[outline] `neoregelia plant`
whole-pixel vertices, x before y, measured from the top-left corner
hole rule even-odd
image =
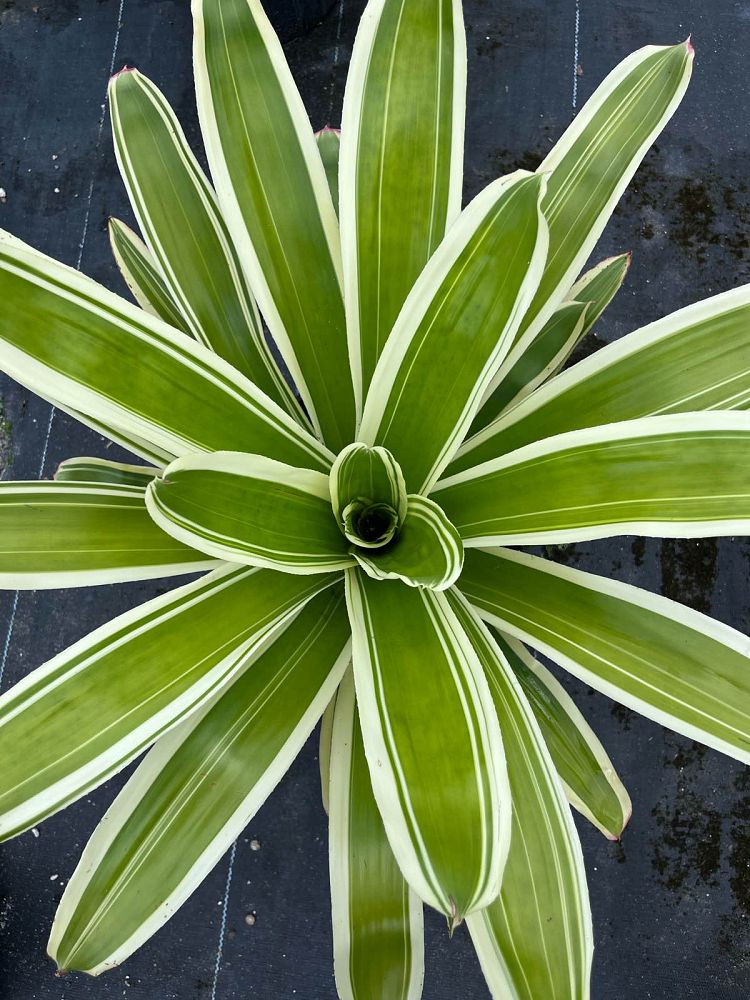
[[[610,837],[620,836],[631,804],[602,747],[561,687],[526,646],[645,715],[745,762],[750,759],[750,648],[744,635],[648,592],[558,565],[517,547],[630,534],[692,537],[748,533],[750,520],[750,371],[750,286],[701,302],[634,333],[557,375],[573,347],[599,316],[626,275],[628,256],[610,259],[576,281],[626,184],[686,90],[693,60],[691,44],[641,49],[612,71],[535,173],[519,171],[494,182],[461,210],[466,59],[458,0],[370,0],[356,39],[340,131],[315,137],[279,45],[257,0],[194,0],[196,98],[213,184],[203,175],[163,94],[135,70],[117,74],[109,89],[116,152],[145,244],[120,221],[110,227],[115,256],[141,309],[5,234],[0,238],[0,366],[16,380],[128,448],[147,465],[72,457],[50,482],[0,483],[0,582],[5,588],[79,586],[203,572],[201,577],[117,618],[40,667],[0,699],[0,833],[13,837],[78,798],[151,747],[94,834],[62,898],[49,947],[60,968],[100,972],[122,961],[169,919],[255,814],[320,718],[324,801],[330,809],[330,861],[337,986],[343,1000],[418,998],[423,976],[422,903],[444,912],[451,929],[466,919],[491,991],[496,998],[578,1000],[588,997],[593,936],[582,859],[568,801]],[[285,382],[264,338],[264,321],[295,383]]]

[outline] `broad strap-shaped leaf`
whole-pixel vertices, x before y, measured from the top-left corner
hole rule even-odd
[[[609,839],[618,841],[633,812],[631,800],[604,748],[562,685],[518,640],[495,631],[492,637],[511,667],[534,713],[569,802]]]
[[[128,464],[92,457],[77,457],[62,461],[54,474],[54,479],[59,482],[111,483],[137,488],[144,491],[152,479],[158,475],[160,470],[153,467]]]
[[[157,526],[146,511],[143,488],[103,482],[6,482],[0,482],[0,589],[43,589],[83,586],[151,579],[210,570],[216,567],[216,561],[172,538]]]
[[[338,216],[339,206],[339,157],[341,140],[340,135],[340,130],[329,127],[326,127],[314,134],[324,168],[328,185],[335,211]]]
[[[150,80],[135,70],[126,69],[112,77],[108,90],[115,150],[120,170],[134,211],[166,285],[193,336],[242,372],[268,396],[297,416],[302,414],[292,391],[277,368],[264,337],[260,317],[212,189],[190,149],[179,122],[163,94]]]
[[[512,364],[508,364],[507,372],[500,383],[490,395],[472,424],[470,432],[475,434],[506,409],[515,405],[557,371],[584,334],[587,323],[588,302],[565,301],[553,314],[535,339],[526,345],[519,345],[521,350],[513,352],[517,359]]]
[[[565,297],[595,246],[616,205],[649,148],[675,112],[687,88],[692,70],[694,51],[689,41],[670,47],[648,46],[630,55],[615,68],[597,89],[539,167],[539,172],[549,179],[542,207],[549,226],[549,251],[543,277],[518,334],[519,338],[533,339],[557,306]]]
[[[750,763],[750,640],[736,630],[679,604],[634,587],[511,550],[468,552],[460,588],[485,620],[543,653],[591,686],[657,722],[746,763]]]
[[[209,164],[222,212],[268,327],[288,366],[316,429],[336,452],[354,439],[355,407],[348,358],[337,219],[325,172],[308,118],[278,40],[258,0],[193,0],[195,81],[199,115]]]
[[[342,682],[336,702],[331,751],[329,853],[334,945],[334,968],[339,1000],[417,1000],[421,997],[424,972],[423,904],[403,878],[389,845],[373,793],[356,708],[353,678],[349,672]]]
[[[49,944],[49,952],[61,970],[76,969],[98,974],[122,962],[167,921],[207,875],[270,794],[304,744],[350,660],[350,637],[341,586],[315,597],[251,664],[220,695],[157,743],[122,790],[92,836],[60,902]]]
[[[288,466],[264,457],[237,452],[216,452],[210,455],[189,456],[177,460],[165,469],[162,477],[151,482],[146,495],[146,504],[156,523],[175,538],[217,558],[301,574],[329,572],[353,565],[347,542],[337,524],[331,506],[328,477],[316,471]]]
[[[148,443],[149,459],[163,450],[172,456],[222,448],[251,448],[257,453],[299,465],[327,470],[334,456],[279,407],[226,362],[190,338],[73,270],[0,233],[0,365],[7,374],[33,391],[104,429],[111,426],[121,440],[142,439]]]
[[[474,547],[501,544],[552,544],[629,534],[662,537],[702,537],[750,533],[750,413],[710,412],[651,417],[576,431],[549,438],[441,481],[433,495],[458,530],[465,544]]]
[[[541,384],[560,370],[579,342],[595,324],[623,283],[633,256],[627,253],[603,261],[583,275],[570,291],[568,299],[556,309],[541,331],[530,343],[517,345],[509,354],[502,381],[486,400],[471,427],[472,435],[491,422],[506,409],[515,406]]]
[[[0,698],[0,838],[5,839],[33,826],[110,777],[198,706],[240,669],[247,656],[261,647],[273,633],[309,599],[336,581],[333,575],[306,579],[259,569],[226,567],[115,618],[35,670]]]
[[[398,523],[402,522],[406,514],[408,499],[403,473],[393,457],[386,449],[379,447],[372,448],[357,442],[342,450],[333,464],[330,475],[330,485],[331,501],[336,518],[343,522],[345,509],[354,500],[387,505],[396,512]]]
[[[352,374],[360,412],[381,353],[407,295],[461,208],[466,77],[466,45],[460,0],[371,0],[363,14],[353,50],[344,99],[341,156],[341,233]]]
[[[510,835],[510,800],[500,728],[480,661],[443,593],[406,587],[400,582],[372,581],[358,569],[346,573],[348,607],[353,636],[353,660],[358,708],[373,790],[393,853],[405,878],[422,899],[446,915],[452,929],[469,913],[488,904],[498,893]]]
[[[469,204],[420,275],[408,297],[380,359],[366,401],[359,437],[364,443],[382,445],[392,452],[403,471],[409,492],[426,493],[439,476],[466,433],[539,280],[546,251],[546,224],[538,208],[545,181],[542,177],[520,172],[490,185]]]
[[[366,574],[376,580],[400,580],[411,587],[425,587],[435,590],[446,590],[458,579],[463,563],[463,547],[459,534],[439,506],[428,498],[413,494],[408,497],[407,514],[397,537],[386,548],[373,550],[353,548],[352,553]]]
[[[329,815],[329,794],[332,739],[335,708],[338,692],[335,692],[323,714],[320,722],[319,743],[319,766],[322,804],[325,812]]]
[[[450,473],[469,468],[542,438],[571,430],[659,414],[718,409],[746,409],[750,404],[750,283],[678,311],[607,346],[552,380],[466,442],[450,466]]]
[[[632,252],[627,252],[603,260],[581,276],[572,287],[567,298],[571,300],[588,303],[586,322],[586,332],[594,326],[620,289],[628,273],[632,260]]]
[[[151,253],[145,244],[132,229],[119,219],[109,218],[108,229],[111,248],[122,277],[138,304],[145,310],[184,332],[188,332],[185,321],[173,299],[155,263]]]
[[[484,666],[503,735],[513,807],[511,847],[504,872],[500,896],[484,910],[469,917],[468,924],[482,968],[493,996],[499,1000],[539,1000],[553,997],[557,1000],[586,1000],[590,995],[590,975],[593,950],[593,934],[583,858],[578,837],[552,760],[532,710],[505,657],[466,602],[454,590],[449,600]]]

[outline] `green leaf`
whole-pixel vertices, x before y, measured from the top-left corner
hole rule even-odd
[[[569,802],[609,839],[618,841],[632,814],[631,800],[603,747],[566,691],[553,675],[515,639],[495,631],[493,637],[512,669],[534,713]]]
[[[0,589],[41,589],[86,586],[151,579],[209,570],[216,567],[216,561],[166,535],[147,514],[142,488],[108,483],[52,482],[6,482],[0,482]]]
[[[233,675],[302,604],[337,580],[333,575],[307,579],[258,569],[224,567],[201,579],[155,599],[110,621],[26,676],[0,699],[0,838],[5,839],[28,829],[106,780],[196,708]]]
[[[403,878],[390,848],[373,794],[355,704],[354,685],[350,672],[342,682],[336,702],[331,758],[330,823],[329,846],[334,945],[334,965],[338,996],[343,1000],[420,1000],[424,971],[424,940],[422,904]]]
[[[162,319],[177,329],[187,332],[185,322],[154,262],[153,257],[143,241],[124,222],[111,217],[108,221],[108,229],[111,248],[122,277],[138,304],[146,311]]]
[[[628,273],[632,260],[632,253],[629,252],[605,259],[585,273],[572,287],[568,296],[570,300],[589,303],[584,334],[594,326],[620,289]]]
[[[348,356],[341,275],[341,255],[336,214],[310,123],[276,35],[257,0],[194,0],[194,62],[198,110],[209,164],[224,217],[264,317],[299,390],[313,424],[335,452],[354,439],[355,407]]]
[[[152,467],[126,464],[93,457],[77,457],[62,461],[54,474],[54,479],[59,482],[111,483],[140,488],[144,491],[152,479],[159,474],[159,470]]]
[[[137,440],[147,441],[150,460],[163,450],[171,456],[223,448],[247,449],[295,464],[327,471],[334,456],[235,369],[201,345],[78,273],[0,233],[0,367],[23,385],[106,431],[110,425],[121,440]]]
[[[502,379],[486,400],[471,427],[471,433],[475,434],[511,406],[515,406],[541,384],[560,370],[576,346],[594,325],[623,283],[631,262],[631,254],[626,254],[606,259],[582,276],[569,292],[568,300],[557,308],[538,335],[528,345],[518,344],[509,354]]]
[[[398,524],[402,523],[406,513],[408,499],[403,474],[395,459],[386,449],[378,447],[372,448],[360,443],[355,443],[342,450],[331,467],[330,480],[331,501],[336,518],[343,524],[345,509],[355,500],[388,505],[396,513]],[[367,544],[357,537],[349,539],[358,544]]]
[[[325,812],[329,815],[329,795],[330,775],[331,753],[333,725],[337,695],[336,691],[321,717],[319,740],[319,766],[322,802]]]
[[[746,409],[750,404],[750,284],[689,306],[619,340],[570,368],[466,442],[450,466],[449,473],[461,471],[540,439],[571,430],[659,414],[718,409]]]
[[[497,895],[510,837],[510,801],[500,730],[481,663],[443,593],[406,587],[400,582],[373,581],[356,569],[346,573],[348,610],[353,634],[353,666],[362,732],[374,793],[390,844],[403,875],[420,897],[446,915],[453,929],[467,914],[488,904]]]
[[[303,416],[293,393],[274,363],[263,333],[261,321],[211,187],[189,147],[181,126],[164,96],[150,80],[135,70],[126,69],[112,77],[108,89],[115,149],[120,170],[135,213],[165,283],[194,337],[242,372],[268,396],[295,415]]]
[[[701,537],[750,533],[750,413],[712,412],[651,417],[560,434],[441,481],[433,494],[458,530],[466,546],[478,547],[499,544],[553,544],[630,534],[663,537]]]
[[[407,513],[397,538],[384,548],[371,551],[352,549],[352,553],[366,574],[375,580],[399,580],[413,587],[427,587],[434,590],[444,590],[451,586],[459,576],[463,563],[463,548],[459,534],[438,505],[428,498],[417,495],[409,495]]]
[[[319,472],[291,467],[261,456],[235,452],[216,452],[210,455],[185,456],[164,469],[163,477],[153,481],[147,490],[146,503],[155,522],[172,536],[218,558],[301,574],[329,572],[353,565],[346,541],[336,522],[331,506],[328,478]]]
[[[334,208],[338,215],[339,195],[339,186],[338,175],[339,169],[340,131],[329,127],[326,127],[315,134],[315,138],[324,168]]]
[[[499,898],[482,911],[469,916],[468,925],[482,968],[493,996],[499,1000],[539,1000],[553,997],[557,1000],[586,1000],[590,995],[590,976],[593,947],[593,934],[583,858],[575,827],[544,738],[526,698],[509,665],[483,625],[455,591],[449,600],[484,666],[503,735],[513,807],[511,847],[505,868]]]
[[[366,443],[382,445],[391,451],[403,470],[409,492],[424,493],[435,482],[465,435],[499,364],[511,344],[513,335],[539,279],[546,250],[546,225],[538,207],[544,184],[543,178],[520,172],[488,186],[464,211],[415,283],[381,356],[366,402],[359,438]]]
[[[649,148],[677,109],[689,83],[694,53],[690,41],[669,47],[648,46],[630,55],[613,70],[597,89],[539,167],[539,172],[549,179],[542,207],[549,226],[549,251],[543,277],[518,334],[518,339],[532,340],[563,299],[594,248],[616,205]]]
[[[267,798],[304,744],[344,672],[350,657],[349,630],[340,586],[311,600],[286,629],[216,698],[158,742],[126,784],[94,832],[62,897],[50,938],[49,952],[61,970],[80,969],[95,975],[122,962],[168,920],[203,880]]]
[[[586,302],[570,301],[562,304],[553,314],[535,339],[519,351],[513,352],[517,357],[497,387],[493,390],[472,424],[470,431],[474,435],[498,415],[524,398],[557,371],[584,334],[587,323],[587,313],[589,306]]]
[[[750,647],[746,636],[709,617],[640,589],[511,550],[496,550],[491,553],[468,551],[460,588],[485,620],[543,653],[593,687],[651,719],[746,763],[750,763]]]
[[[410,290],[461,209],[466,73],[466,47],[461,4],[451,0],[428,3],[410,0],[371,0],[362,18],[354,46],[344,99],[341,154],[341,232],[352,373],[360,411],[381,353]]]

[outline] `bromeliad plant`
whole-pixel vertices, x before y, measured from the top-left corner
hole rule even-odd
[[[613,70],[535,174],[520,171],[494,182],[461,211],[465,54],[460,5],[456,0],[371,0],[358,33],[345,98],[342,131],[315,138],[279,46],[257,0],[194,0],[196,96],[214,188],[203,175],[163,94],[135,70],[118,73],[109,88],[115,148],[145,243],[120,222],[111,223],[113,251],[142,310],[8,236],[0,244],[0,365],[15,379],[140,456],[146,466],[79,457],[63,462],[53,482],[0,483],[1,582],[7,588],[77,586],[194,573],[206,575],[113,620],[33,672],[0,700],[0,832],[12,837],[77,799],[152,746],[97,828],[62,898],[49,948],[60,968],[100,972],[124,960],[173,914],[255,814],[320,718],[324,801],[330,810],[330,860],[337,986],[341,998],[418,998],[423,976],[422,902],[467,923],[493,996],[526,1000],[588,998],[592,934],[582,858],[568,801],[613,839],[627,823],[631,804],[602,747],[554,677],[526,649],[531,646],[616,700],[740,760],[750,761],[750,647],[742,634],[663,598],[516,549],[630,533],[688,537],[747,533],[750,522],[750,379],[750,285],[699,303],[630,335],[551,379],[621,285],[629,258],[614,257],[575,281],[642,155],[678,106],[692,69],[692,45],[642,49]],[[293,392],[268,350],[261,315],[295,382]]]

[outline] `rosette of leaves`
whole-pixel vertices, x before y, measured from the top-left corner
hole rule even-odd
[[[583,865],[569,802],[611,839],[621,835],[631,803],[604,750],[558,682],[528,650],[541,652],[590,685],[651,718],[740,760],[750,759],[750,645],[734,630],[651,593],[559,565],[521,549],[622,534],[690,537],[747,533],[750,523],[750,286],[699,303],[635,332],[557,375],[625,278],[626,254],[579,276],[627,182],[686,91],[694,55],[690,43],[638,50],[608,76],[537,170],[499,178],[461,209],[466,62],[461,7],[457,0],[370,0],[356,38],[340,131],[314,135],[281,49],[257,0],[194,0],[197,102],[212,182],[202,173],[163,94],[136,70],[118,73],[109,88],[115,148],[143,239],[113,220],[113,251],[141,309],[5,234],[0,243],[0,365],[10,376],[140,457],[136,465],[83,457],[65,461],[52,482],[0,483],[0,582],[7,588],[55,588],[201,573],[197,578],[111,621],[34,671],[0,699],[0,833],[15,836],[72,802],[147,751],[98,827],[63,895],[49,947],[60,968],[100,972],[122,961],[168,920],[256,813],[322,716],[321,767],[329,824],[336,983],[343,1000],[417,998],[423,979],[423,902],[444,913],[450,930],[466,919],[493,996],[524,1000],[588,998],[593,936]],[[264,323],[292,379],[284,378],[266,339]]]

